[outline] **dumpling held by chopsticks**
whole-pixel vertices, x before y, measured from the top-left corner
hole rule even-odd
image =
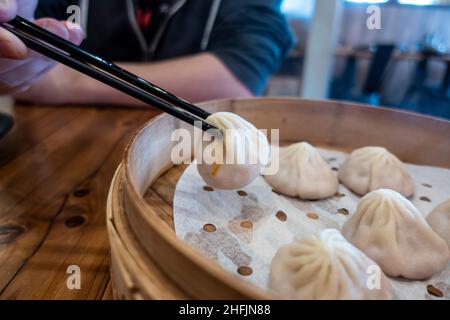
[[[254,126],[250,123],[237,115],[229,112],[218,112],[208,117],[206,121],[222,131],[222,136],[213,138],[210,134],[211,142],[204,138],[209,134],[203,136],[201,155],[196,154],[198,172],[207,185],[220,189],[237,189],[245,187],[253,181],[259,174],[268,161],[270,148],[266,136]]]

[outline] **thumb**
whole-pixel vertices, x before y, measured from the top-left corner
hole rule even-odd
[[[35,11],[37,6],[38,0],[0,0],[0,22],[6,22],[13,19],[17,14],[28,20],[33,20]]]
[[[36,24],[57,35],[78,45],[84,39],[84,34],[79,26],[71,24],[70,25],[65,22],[61,22],[50,18],[43,18],[35,21]],[[0,27],[0,57],[14,59],[25,59],[28,54],[28,49],[17,37],[4,29]],[[31,51],[30,56],[38,56],[37,52]],[[1,14],[1,4],[3,0],[0,0],[0,16]]]
[[[84,34],[80,26],[63,21],[59,21],[51,18],[42,18],[33,22],[36,24],[50,32],[56,35],[77,45],[81,43],[84,38]],[[36,56],[42,56],[34,51],[30,51],[30,55],[35,57]]]
[[[76,24],[66,21],[62,21],[65,25],[69,33],[69,41],[77,45],[79,45],[84,39],[85,35],[83,30],[80,25]]]
[[[78,24],[74,24],[66,21],[60,21],[50,18],[42,18],[34,21],[34,23],[66,40],[67,40],[77,45],[81,43],[84,38],[84,33],[82,29]]]
[[[58,36],[66,40],[69,40],[70,36],[69,30],[66,27],[64,23],[54,19],[50,18],[43,18],[35,21],[33,22],[37,25]],[[41,55],[36,52],[32,50],[28,52],[30,52],[30,57],[42,57]],[[49,58],[43,57],[47,60]]]
[[[50,32],[66,40],[69,40],[69,31],[65,24],[65,23],[59,21],[51,18],[43,18],[35,21],[33,22],[36,24]]]
[[[12,20],[17,14],[18,7],[17,5],[17,1],[15,0],[0,0],[0,22],[6,22]]]

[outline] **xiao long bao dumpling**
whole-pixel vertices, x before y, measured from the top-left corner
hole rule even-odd
[[[329,300],[346,299],[392,299],[392,293],[389,281],[377,265],[362,252],[347,241],[337,229],[327,229],[318,234],[308,236],[303,239],[281,247],[272,260],[270,274],[269,287],[283,297],[291,299],[325,299]],[[369,278],[375,269],[378,273],[377,280],[373,282]]]
[[[399,159],[384,148],[380,147],[365,147],[353,151],[347,158],[341,166],[339,170],[339,180],[347,187],[359,195],[364,195],[369,192],[377,189],[384,188],[392,189],[397,191],[406,197],[411,197],[414,193],[415,189],[413,180],[407,171],[404,165]]]
[[[439,205],[428,215],[426,219],[429,224],[433,230],[443,238],[446,242],[450,249],[450,199],[447,200]]]
[[[265,135],[250,123],[237,115],[229,112],[218,112],[208,117],[206,121],[221,130],[223,135],[214,142],[208,141],[203,141],[202,164],[199,160],[199,155],[196,156],[198,162],[197,167],[199,173],[207,185],[220,189],[236,189],[244,187],[249,184],[260,174],[263,167],[267,164],[269,156],[270,148],[268,141]],[[205,154],[210,155],[210,159],[206,159]]]
[[[271,185],[274,190],[288,196],[297,197],[311,200],[327,198],[333,195],[338,191],[339,183],[336,174],[332,171],[316,149],[307,142],[301,142],[280,149],[279,156],[279,169],[276,174],[265,176],[266,181]]]
[[[379,264],[382,269],[387,275],[396,277],[400,276],[410,279],[424,279],[445,268],[450,256],[449,250],[444,240],[435,233],[411,202],[396,191],[387,189],[380,189],[369,193],[359,201],[356,213],[343,225],[342,232],[345,238],[368,255],[372,259]]]

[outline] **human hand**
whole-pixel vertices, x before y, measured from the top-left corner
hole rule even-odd
[[[21,102],[45,105],[56,105],[69,104],[81,102],[81,99],[86,95],[78,92],[82,89],[82,83],[86,81],[86,76],[62,64],[59,64],[37,80],[25,91],[13,93],[13,97],[19,102]]]
[[[51,69],[57,63],[52,60],[28,49],[17,37],[9,32],[5,29],[0,27],[0,94],[12,93],[28,89],[34,81]],[[38,0],[0,0],[0,23],[8,21],[19,15],[29,20],[33,20],[34,14]],[[45,18],[34,21],[36,24],[57,35],[78,45],[83,39],[84,35],[80,27],[70,23],[49,18]]]

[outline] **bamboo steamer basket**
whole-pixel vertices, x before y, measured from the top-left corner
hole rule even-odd
[[[168,115],[160,115],[149,122],[134,135],[117,170],[110,187],[107,205],[107,223],[111,252],[111,271],[115,299],[264,299],[277,297],[261,290],[221,268],[218,264],[202,255],[176,236],[171,218],[170,198],[165,204],[160,201],[147,202],[144,196],[149,188],[156,184],[164,173],[178,170],[169,159],[173,143],[170,138],[174,129],[187,126],[180,121]],[[394,110],[333,101],[318,101],[284,98],[255,98],[253,99],[225,100],[203,103],[202,107],[211,112],[226,111],[234,112],[252,122],[256,127],[269,129],[280,128],[280,143],[292,143],[306,140],[314,145],[347,151],[369,145],[384,146],[405,162],[450,168],[450,121]],[[164,187],[173,194],[179,174]]]

